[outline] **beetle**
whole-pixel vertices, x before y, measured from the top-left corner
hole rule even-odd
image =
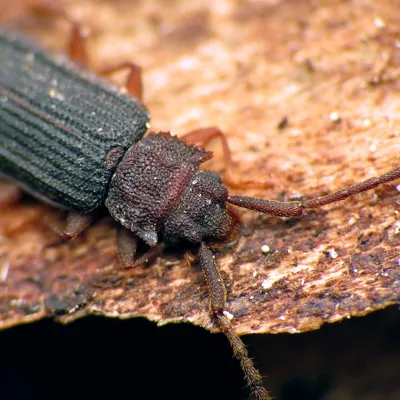
[[[226,290],[217,264],[210,248],[210,243],[229,240],[237,233],[238,217],[232,205],[278,217],[298,217],[306,210],[336,202],[394,180],[400,177],[400,168],[325,196],[310,200],[287,202],[272,201],[254,197],[230,195],[217,174],[198,168],[202,163],[211,158],[210,152],[172,136],[167,132],[145,134],[149,126],[149,112],[140,102],[64,56],[51,56],[23,37],[5,28],[0,29],[0,171],[37,197],[71,212],[61,232],[64,236],[74,238],[89,225],[92,212],[105,205],[110,213],[124,228],[119,230],[117,240],[122,266],[135,266],[144,259],[134,261],[137,239],[142,240],[155,251],[160,243],[167,245],[189,244],[197,247],[199,260],[208,285],[210,300],[210,313],[217,325],[227,336],[257,399],[270,399],[269,394],[262,384],[262,379],[249,356],[243,342],[234,331],[226,310]],[[188,141],[199,135],[205,138],[218,135],[220,131],[215,128],[187,134]]]

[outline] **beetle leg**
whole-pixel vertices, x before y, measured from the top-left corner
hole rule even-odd
[[[81,233],[91,224],[92,220],[92,216],[89,214],[79,213],[73,212],[69,212],[67,216],[66,221],[65,227],[63,233],[65,237],[69,239],[73,239]]]
[[[86,30],[82,28],[81,24],[72,17],[64,8],[59,1],[51,2],[48,0],[43,0],[41,3],[33,5],[32,9],[36,12],[41,14],[45,13],[63,18],[71,24],[71,30],[67,48],[67,53],[72,59],[85,66],[89,66],[89,60],[86,43],[88,37]],[[142,101],[143,95],[143,89],[141,72],[141,68],[136,64],[132,62],[123,62],[114,66],[108,67],[98,71],[99,74],[107,76],[121,70],[125,69],[129,70],[125,85],[125,87],[129,94],[140,101]]]
[[[158,243],[157,245],[153,247],[148,251],[137,259],[136,260],[131,267],[133,268],[147,263],[151,261],[163,252],[165,248],[166,247],[164,243]]]
[[[5,226],[1,226],[0,235],[11,236],[20,231],[24,231],[24,228],[32,224],[37,220],[38,216],[38,212],[30,212],[34,210],[29,210],[22,213],[18,211],[16,216],[12,218],[12,213],[18,210],[10,210],[6,213],[6,217],[10,217],[9,218],[10,223]],[[0,179],[0,208],[6,208],[11,205],[18,202],[21,198],[23,193],[22,189],[14,183],[10,181]]]
[[[68,212],[65,222],[58,219],[50,219],[46,220],[47,225],[58,235],[65,239],[73,239],[85,230],[89,226],[93,219],[92,215],[88,214],[73,212]]]
[[[186,251],[184,254],[184,259],[187,267],[190,268],[192,266],[192,262],[193,262],[198,258],[191,253],[192,252]]]
[[[133,265],[137,247],[137,238],[135,234],[125,227],[121,226],[118,230],[117,237],[117,242],[118,256],[122,266],[125,268],[129,268]]]
[[[140,101],[142,101],[143,95],[142,72],[140,66],[132,62],[123,62],[121,63],[104,69],[99,71],[99,74],[104,75],[109,75],[124,69],[128,69],[129,71],[126,81],[125,86],[126,89],[129,94]]]
[[[67,21],[71,26],[70,36],[68,41],[67,50],[69,57],[81,64],[87,66],[89,60],[86,48],[86,40],[87,34],[80,24],[67,12],[59,0],[42,0],[41,2],[31,5],[31,10],[38,14],[60,17]]]
[[[200,262],[208,287],[210,299],[210,311],[220,329],[227,337],[233,350],[235,356],[239,361],[247,379],[248,384],[253,392],[257,400],[272,400],[264,387],[262,377],[249,356],[244,343],[235,332],[233,327],[229,319],[226,315],[226,290],[217,264],[214,256],[207,246],[203,243],[201,243],[199,251]]]
[[[0,208],[6,207],[12,204],[17,202],[21,197],[22,193],[22,190],[15,184],[11,182],[0,180]]]
[[[146,263],[150,261],[162,253],[166,246],[162,243],[159,243],[144,254],[135,260],[135,258],[137,247],[137,236],[131,231],[125,227],[121,226],[118,231],[117,236],[117,240],[118,256],[121,264],[123,268],[128,269],[133,268]]]
[[[203,146],[207,144],[212,139],[217,137],[221,140],[221,144],[225,163],[227,172],[226,178],[232,178],[231,174],[232,166],[232,160],[231,153],[228,141],[226,135],[217,127],[208,127],[204,128],[199,128],[188,132],[179,137],[189,144],[197,144]]]
[[[220,138],[226,168],[224,179],[227,185],[236,188],[261,187],[272,186],[271,181],[259,180],[241,180],[237,178],[233,172],[232,159],[231,153],[227,137],[218,127],[209,127],[205,128],[201,128],[188,132],[179,138],[182,139],[189,144],[197,144],[204,147],[211,139]]]
[[[343,200],[349,197],[372,189],[382,184],[388,183],[400,178],[400,167],[378,177],[371,178],[362,182],[337,191],[331,194],[304,201],[282,202],[263,199],[245,196],[228,196],[227,202],[240,207],[260,212],[278,217],[296,217],[302,215],[304,210],[316,208]]]
[[[89,59],[86,46],[86,42],[87,34],[78,22],[71,20],[70,21],[72,25],[67,49],[68,55],[74,60],[81,64],[81,65],[88,66],[89,62]]]

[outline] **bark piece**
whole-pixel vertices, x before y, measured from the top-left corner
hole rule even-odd
[[[235,173],[244,177],[263,177],[272,183],[264,189],[248,190],[239,193],[272,199],[286,199],[296,195],[311,198],[386,172],[397,166],[400,142],[399,95],[400,50],[396,44],[400,22],[396,3],[366,4],[360,1],[315,3],[310,1],[247,2],[174,2],[174,8],[162,1],[109,3],[86,0],[68,2],[69,11],[93,31],[88,47],[94,69],[128,59],[138,63],[144,70],[144,101],[151,111],[153,130],[169,130],[178,135],[199,127],[217,125],[227,133],[233,152]],[[298,332],[316,329],[324,324],[400,303],[400,229],[397,182],[347,201],[309,212],[302,219],[284,221],[248,212],[240,212],[245,225],[238,243],[219,252],[217,256],[228,291],[228,305],[234,317],[233,323],[238,333]],[[161,324],[176,321],[187,321],[212,329],[209,318],[207,289],[200,268],[187,265],[181,252],[170,252],[150,265],[126,272],[119,269],[115,244],[116,223],[106,216],[72,242],[62,242],[40,221],[53,210],[26,196],[0,213],[0,327],[7,327],[51,316],[66,322],[88,314],[100,314],[122,318],[144,316]],[[61,51],[69,28],[60,20],[31,16],[20,0],[21,13],[6,11],[15,3],[5,0],[2,21],[34,35],[52,49]],[[217,142],[209,147],[216,153],[206,168],[223,171],[222,157]],[[123,76],[116,75],[115,82],[123,83]]]

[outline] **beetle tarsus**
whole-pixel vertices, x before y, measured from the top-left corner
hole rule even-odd
[[[221,330],[227,337],[233,350],[235,356],[239,361],[242,369],[246,377],[247,383],[257,400],[271,400],[269,393],[263,385],[263,379],[260,373],[249,356],[245,344],[236,333],[229,319],[222,313],[215,313],[216,320],[218,325]]]

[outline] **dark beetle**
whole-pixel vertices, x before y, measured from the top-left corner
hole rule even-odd
[[[279,217],[293,217],[301,215],[304,210],[335,202],[400,177],[400,168],[329,195],[301,202],[280,202],[242,196],[230,196],[217,175],[208,171],[199,171],[198,165],[212,157],[210,153],[201,148],[189,145],[165,133],[144,135],[148,127],[149,115],[144,106],[130,96],[123,94],[109,83],[61,56],[51,57],[15,33],[0,27],[0,172],[16,181],[24,188],[44,200],[81,215],[85,215],[105,204],[112,216],[128,229],[133,238],[138,237],[153,248],[161,241],[168,244],[187,242],[199,246],[199,259],[209,287],[211,312],[220,329],[227,335],[236,356],[240,361],[248,382],[258,400],[265,400],[271,398],[263,387],[261,377],[248,355],[244,344],[234,331],[229,319],[224,313],[226,306],[226,290],[216,262],[208,246],[209,242],[231,238],[238,221],[235,212],[227,203]],[[122,247],[135,243],[133,239],[119,242]],[[124,264],[126,249],[120,252]]]
[[[226,291],[217,265],[211,252],[205,244],[206,239],[222,239],[229,236],[237,222],[234,212],[226,206],[228,192],[215,173],[198,170],[198,166],[212,156],[210,152],[195,146],[190,146],[166,133],[144,135],[149,125],[149,114],[145,107],[107,82],[63,56],[52,57],[19,35],[0,27],[0,172],[19,183],[23,188],[45,201],[83,216],[105,204],[114,218],[136,235],[126,240],[127,230],[120,231],[119,244],[122,264],[132,264],[130,258],[123,255],[126,251],[134,254],[137,236],[153,247],[161,240],[170,243],[186,241],[199,245],[199,257],[210,291],[210,309],[221,330],[228,336],[236,355],[246,372],[248,382],[258,399],[270,399],[262,384],[262,378],[249,357],[242,341],[235,333],[229,320],[224,314],[226,303]],[[64,230],[71,237],[76,236],[87,225],[79,222],[72,231]]]
[[[156,245],[161,234],[163,240],[175,242],[181,239],[196,243],[208,238],[222,237],[229,231],[232,219],[226,210],[225,203],[228,194],[215,173],[197,170],[200,164],[211,157],[211,153],[194,146],[189,146],[167,134],[151,134],[142,139],[149,125],[149,113],[142,104],[64,57],[50,57],[16,34],[1,30],[0,35],[0,116],[1,120],[0,149],[0,170],[33,194],[65,209],[81,213],[88,213],[105,204],[114,218],[151,246]]]

